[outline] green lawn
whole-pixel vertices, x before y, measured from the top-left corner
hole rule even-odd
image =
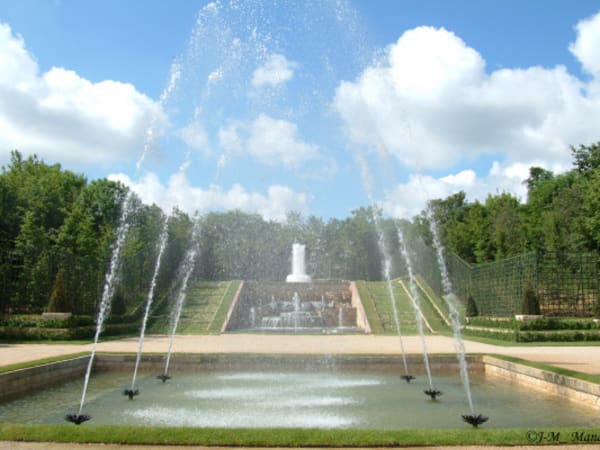
[[[408,430],[298,429],[243,429],[160,427],[96,426],[89,424],[78,426],[68,424],[60,425],[0,425],[0,440],[13,441],[68,442],[89,443],[181,445],[267,447],[375,447],[434,446],[498,445],[502,446],[531,445],[537,443],[537,438],[547,436],[553,438],[552,442],[541,441],[541,444],[551,443],[555,444],[586,443],[583,438],[597,439],[591,443],[600,442],[600,428],[562,428],[554,427],[550,430],[546,429],[475,429],[469,428],[441,430],[436,429]]]

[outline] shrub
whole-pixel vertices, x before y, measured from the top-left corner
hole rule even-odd
[[[540,315],[540,307],[539,300],[532,287],[529,282],[524,293],[521,309],[521,313],[527,315]]]
[[[475,317],[479,315],[478,309],[474,299],[472,295],[470,294],[469,294],[467,299],[466,314],[467,317]]]

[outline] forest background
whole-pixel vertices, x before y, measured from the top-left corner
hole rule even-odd
[[[372,205],[352,210],[350,217],[325,219],[313,216],[305,217],[290,211],[285,222],[266,221],[259,215],[239,211],[213,212],[194,218],[179,210],[166,214],[155,205],[145,205],[132,193],[135,209],[123,250],[118,285],[113,302],[113,313],[121,316],[144,302],[158,253],[159,236],[167,219],[168,240],[157,285],[158,296],[166,297],[173,290],[180,264],[189,245],[193,220],[200,220],[199,248],[200,254],[193,277],[203,280],[255,279],[260,280],[283,280],[290,270],[290,249],[293,242],[305,243],[307,250],[307,272],[318,279],[377,280],[382,279],[382,258],[378,245],[376,222],[381,223],[386,244],[392,256],[392,277],[406,275],[406,268],[399,251],[397,230],[401,227],[408,242],[432,243],[429,220],[437,222],[444,248],[471,264],[486,263],[529,252],[600,253],[600,142],[589,146],[572,147],[573,169],[558,175],[539,167],[531,167],[526,181],[527,199],[520,199],[506,192],[489,195],[485,202],[469,201],[464,192],[428,202],[428,209],[410,220],[382,217],[376,221],[373,216],[381,213]],[[77,314],[96,314],[127,187],[103,178],[89,182],[84,176],[62,169],[59,164],[49,165],[34,156],[24,159],[18,151],[12,151],[10,163],[0,175],[0,313],[39,313],[43,311],[68,311]]]

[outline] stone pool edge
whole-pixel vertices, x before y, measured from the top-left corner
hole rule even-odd
[[[289,367],[304,367],[330,369],[359,368],[400,367],[401,361],[397,356],[381,355],[332,355],[328,356],[302,355],[229,354],[175,354],[171,366],[173,370],[188,369],[194,365],[201,364],[203,368],[210,369],[220,368],[237,369],[249,364]],[[473,373],[483,373],[487,376],[498,377],[576,402],[600,408],[600,384],[511,361],[506,360],[490,355],[468,355],[469,371]],[[0,400],[8,400],[32,391],[84,376],[90,356],[81,356],[15,370],[0,374]],[[120,354],[98,353],[93,368],[98,371],[133,368],[136,354]],[[432,372],[458,370],[458,364],[455,354],[430,355]],[[150,354],[143,356],[141,368],[160,371],[165,355]],[[411,370],[423,371],[422,355],[407,355]]]
[[[485,371],[486,376],[492,376],[502,378],[506,380],[530,387],[542,392],[560,397],[572,401],[589,405],[600,409],[600,384],[595,383],[543,369],[538,368],[519,363],[498,358],[491,355],[482,355],[481,358]]]

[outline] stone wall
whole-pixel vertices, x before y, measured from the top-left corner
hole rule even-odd
[[[19,396],[23,394],[67,381],[75,379],[79,377],[83,378],[89,361],[89,355],[68,360],[57,362],[49,363],[30,368],[17,370],[0,374],[0,399],[5,400]]]
[[[559,396],[567,400],[587,404],[600,409],[600,385],[591,382],[524,365],[484,355],[482,359],[485,366],[485,375],[499,377],[548,394]]]

